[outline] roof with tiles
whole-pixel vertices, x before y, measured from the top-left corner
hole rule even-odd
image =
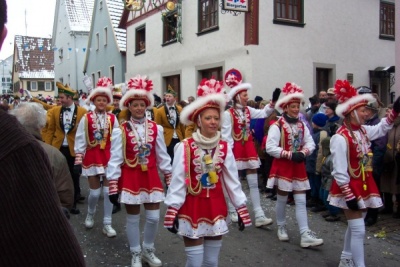
[[[54,79],[54,53],[51,45],[52,39],[50,38],[33,37],[16,35],[14,43],[16,48],[18,69],[19,74],[19,78],[24,79]]]
[[[71,31],[78,31],[89,32],[90,30],[91,21],[94,4],[94,0],[65,0],[65,5]]]
[[[118,45],[121,51],[126,51],[126,31],[127,30],[118,28],[119,23],[124,9],[124,6],[123,1],[119,0],[106,0],[109,13],[111,19],[115,34]]]

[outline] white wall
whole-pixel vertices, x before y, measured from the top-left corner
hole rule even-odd
[[[381,66],[394,66],[394,42],[379,39],[379,0],[323,0],[305,0],[304,17],[305,15],[305,28],[273,24],[273,1],[260,0],[259,37],[259,45],[244,46],[244,13],[237,16],[219,13],[219,30],[197,37],[197,5],[185,0],[182,5],[183,44],[177,43],[162,47],[162,24],[160,12],[127,28],[127,78],[139,74],[150,76],[154,83],[156,92],[161,92],[162,77],[174,74],[181,74],[182,99],[194,94],[198,83],[197,70],[221,65],[224,72],[231,68],[238,68],[242,73],[245,81],[253,84],[252,99],[256,94],[269,99],[274,87],[281,87],[288,81],[294,82],[302,86],[308,98],[315,92],[315,64],[329,64],[335,67],[333,79],[345,79],[347,73],[354,73],[354,86],[369,85],[369,71]],[[134,57],[135,28],[146,23],[146,53]]]

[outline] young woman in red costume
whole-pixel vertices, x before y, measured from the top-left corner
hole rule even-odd
[[[90,230],[94,225],[94,216],[99,198],[101,194],[101,186],[100,181],[103,180],[103,188],[104,200],[103,233],[109,237],[116,237],[116,232],[111,225],[113,204],[108,200],[109,187],[108,180],[105,175],[108,162],[110,158],[111,137],[113,130],[119,127],[118,121],[115,115],[106,111],[106,106],[112,102],[112,82],[107,76],[99,79],[96,88],[92,90],[89,99],[95,105],[95,110],[89,112],[83,116],[78,126],[75,138],[75,151],[76,155],[75,162],[75,166],[82,166],[82,175],[87,176],[90,190],[88,201],[88,212],[85,221],[85,227]]]
[[[224,191],[226,191],[228,197],[236,208],[239,215],[239,229],[243,230],[245,226],[251,226],[251,220],[246,205],[246,197],[241,188],[234,156],[227,142],[221,140],[221,135],[219,131],[221,117],[225,107],[225,98],[222,92],[224,84],[212,78],[209,80],[203,79],[198,87],[198,98],[181,111],[181,122],[186,125],[196,124],[197,128],[190,138],[185,139],[175,147],[175,154],[173,164],[173,172],[165,203],[168,207],[164,222],[164,227],[173,232],[183,236],[187,260],[185,267],[218,266],[218,259],[222,241],[222,236],[228,232],[228,228],[226,220],[227,214],[227,205],[225,200]]]
[[[296,217],[301,236],[300,247],[318,246],[323,244],[323,240],[316,237],[315,233],[309,230],[306,206],[306,190],[310,190],[310,186],[306,172],[305,163],[305,157],[311,154],[315,147],[313,139],[307,126],[299,119],[300,103],[304,97],[302,89],[297,85],[293,83],[287,83],[281,91],[286,95],[277,101],[276,107],[283,111],[282,115],[269,129],[266,147],[266,152],[274,157],[267,183],[268,188],[277,188],[276,215],[278,230],[277,234],[280,241],[288,241],[289,239],[286,228],[286,205],[289,192],[293,192],[295,203],[296,213]]]
[[[168,185],[169,183],[172,169],[170,163],[170,158],[166,150],[163,132],[163,128],[145,117],[146,109],[154,105],[154,97],[152,93],[153,85],[152,81],[138,75],[127,83],[127,90],[120,102],[121,110],[129,109],[129,119],[121,124],[120,128],[115,130],[112,135],[111,156],[107,170],[110,186],[109,198],[113,204],[124,203],[127,212],[126,225],[127,235],[132,256],[131,267],[142,267],[142,260],[152,266],[162,266],[162,262],[155,254],[154,242],[157,234],[160,214],[160,204],[165,198],[163,186],[158,173],[158,169],[162,172]],[[145,210],[145,222],[142,248],[140,244],[140,207],[143,203]]]
[[[376,99],[370,94],[366,94],[358,95],[356,89],[346,80],[337,80],[335,84],[335,93],[339,103],[335,110],[337,115],[343,119],[343,124],[332,137],[330,143],[333,165],[333,173],[334,179],[328,199],[331,205],[342,208],[346,217],[348,224],[344,239],[344,247],[341,256],[339,267],[354,266],[361,267],[365,266],[364,251],[365,224],[364,219],[367,208],[378,208],[383,206],[379,191],[374,181],[372,174],[372,159],[371,144],[370,140],[374,140],[384,135],[392,128],[393,122],[400,111],[400,97],[394,102],[393,109],[389,115],[381,120],[379,124],[371,126],[364,125],[366,118],[366,106],[369,101],[373,101]]]
[[[274,110],[275,101],[279,98],[280,90],[274,90],[272,101],[262,109],[255,109],[247,106],[247,102],[249,98],[248,92],[251,88],[251,84],[247,83],[242,83],[242,78],[240,72],[232,68],[225,76],[225,80],[227,85],[232,88],[228,94],[229,99],[233,101],[233,106],[224,112],[223,118],[223,122],[221,126],[221,134],[223,139],[227,141],[233,152],[236,162],[238,171],[246,170],[246,177],[250,191],[250,196],[255,216],[255,226],[258,227],[269,225],[273,223],[272,219],[265,216],[260,203],[260,195],[258,185],[258,178],[257,169],[260,168],[261,163],[256,150],[250,128],[250,119],[264,118],[268,117]],[[236,222],[238,217],[234,207],[228,202],[229,213],[232,221]]]

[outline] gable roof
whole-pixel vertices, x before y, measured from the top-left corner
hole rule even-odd
[[[75,31],[77,32],[82,31],[89,32],[90,30],[91,21],[94,4],[94,0],[64,0],[68,21],[71,31]]]
[[[16,35],[14,40],[16,56],[16,61],[18,68],[19,78],[26,79],[30,78],[35,79],[54,79],[55,76],[54,71],[54,52],[51,45],[52,39],[50,38],[32,37],[26,36]]]
[[[119,48],[121,52],[126,50],[126,30],[124,29],[118,28],[119,23],[124,9],[124,6],[123,1],[119,0],[106,0],[109,13],[117,43]]]

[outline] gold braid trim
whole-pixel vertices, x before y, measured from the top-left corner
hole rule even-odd
[[[198,181],[198,182],[195,188],[192,188],[190,170],[190,159],[191,161],[190,154],[190,149],[189,145],[187,141],[183,142],[183,143],[186,154],[185,157],[185,169],[187,170],[185,176],[185,181],[188,181],[188,185],[187,183],[188,189],[188,193],[194,196],[198,195],[201,193],[202,187],[201,181]]]
[[[233,109],[233,115],[230,111],[231,116],[231,120],[232,130],[231,128],[232,137],[234,140],[235,141],[241,141],[243,138],[243,131],[241,130],[239,134],[235,134],[234,127],[234,120],[233,116],[236,115],[234,116],[238,117],[236,113],[235,109]],[[247,124],[246,119],[246,114],[244,113],[245,122],[245,126]]]
[[[94,139],[95,140],[91,142],[89,136],[88,119],[88,114],[86,114],[85,127],[85,134],[87,143],[90,148],[92,148],[100,144],[100,143],[98,140]],[[109,132],[111,135],[112,131],[112,128],[111,121],[110,117],[105,114],[107,116],[108,126],[109,129],[108,132],[105,132],[103,138],[103,140],[107,141],[108,136]]]
[[[134,168],[137,166],[138,162],[137,154],[136,156],[133,160],[129,160],[126,155],[126,133],[124,128],[123,125],[120,125],[120,126],[122,133],[122,145],[124,161],[129,167]],[[133,161],[133,165],[132,163]]]
[[[91,142],[89,136],[89,128],[88,123],[89,117],[88,119],[88,114],[84,115],[86,116],[85,125],[85,134],[87,143],[90,148],[91,148],[95,147],[98,143],[96,139],[93,139],[95,140]]]
[[[347,137],[342,133],[340,133],[344,138],[346,142],[346,144],[348,148],[347,153],[347,157],[348,169],[351,177],[356,178],[356,179],[360,178],[361,174],[362,174],[361,169],[360,171],[361,166],[355,169],[352,168],[350,161],[350,145]],[[356,137],[354,135],[354,134],[350,128],[346,126],[350,133],[354,141],[355,139],[356,141]],[[354,173],[358,171],[360,173],[357,175]]]

